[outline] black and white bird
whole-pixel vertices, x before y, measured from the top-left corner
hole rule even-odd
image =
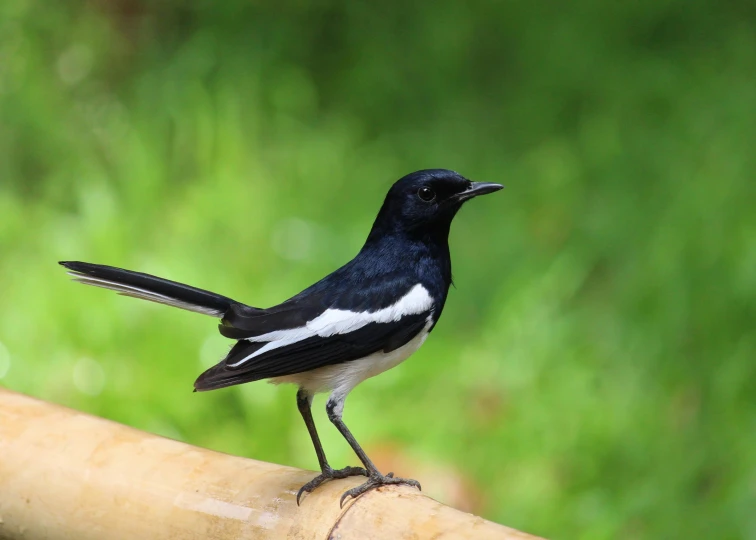
[[[365,483],[344,493],[340,502],[385,484],[406,484],[420,488],[418,481],[380,474],[342,420],[345,399],[351,390],[361,382],[400,364],[422,345],[440,317],[453,279],[448,239],[452,219],[466,200],[501,189],[502,185],[470,181],[450,170],[437,169],[416,171],[398,180],[390,189],[362,249],[350,262],[285,302],[266,309],[253,307],[208,291],[145,274],[102,265],[78,262],[60,262],[78,282],[114,290],[119,293],[220,318],[220,334],[237,342],[223,359],[199,376],[194,385],[196,391],[206,391],[264,379],[274,383],[292,383],[298,386],[297,405],[309,432],[322,472],[298,491],[297,503],[303,493],[312,491],[327,480],[361,475],[369,477]],[[320,392],[330,392],[326,407],[328,417],[355,451],[363,466],[333,470],[326,458],[310,411],[313,395]]]

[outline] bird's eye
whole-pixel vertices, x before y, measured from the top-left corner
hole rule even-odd
[[[417,194],[420,199],[426,202],[430,202],[435,199],[436,195],[432,188],[427,186],[423,186],[418,190]]]

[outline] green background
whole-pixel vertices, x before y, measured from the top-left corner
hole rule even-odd
[[[389,184],[412,170],[433,167],[451,168],[474,180],[504,183],[505,190],[466,205],[456,220],[450,237],[456,282],[439,325],[420,352],[400,367],[361,385],[348,399],[344,419],[382,467],[419,479],[430,495],[513,527],[553,538],[756,538],[756,5],[752,1],[526,2],[265,2],[75,1],[7,0],[0,3],[0,374],[3,386],[198,445],[294,466],[317,468],[315,456],[294,404],[294,388],[257,384],[192,395],[193,378],[222,356],[228,345],[209,318],[72,284],[55,261],[84,260],[140,270],[207,288],[262,307],[279,303],[350,259],[361,246]],[[356,464],[352,453],[324,417],[322,397],[316,400],[316,419],[333,465]]]

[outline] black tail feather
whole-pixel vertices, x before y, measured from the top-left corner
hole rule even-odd
[[[231,306],[239,303],[227,297],[212,292],[143,273],[131,271],[109,266],[71,261],[63,261],[58,263],[67,268],[76,281],[86,284],[110,289],[124,295],[136,297],[213,316],[223,317]]]

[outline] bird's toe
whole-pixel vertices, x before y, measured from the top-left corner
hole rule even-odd
[[[327,467],[317,476],[302,486],[297,493],[296,499],[298,507],[300,504],[300,500],[303,494],[312,492],[324,483],[332,479],[341,479],[353,476],[368,476],[368,472],[363,467],[346,467],[342,469],[334,469]]]

